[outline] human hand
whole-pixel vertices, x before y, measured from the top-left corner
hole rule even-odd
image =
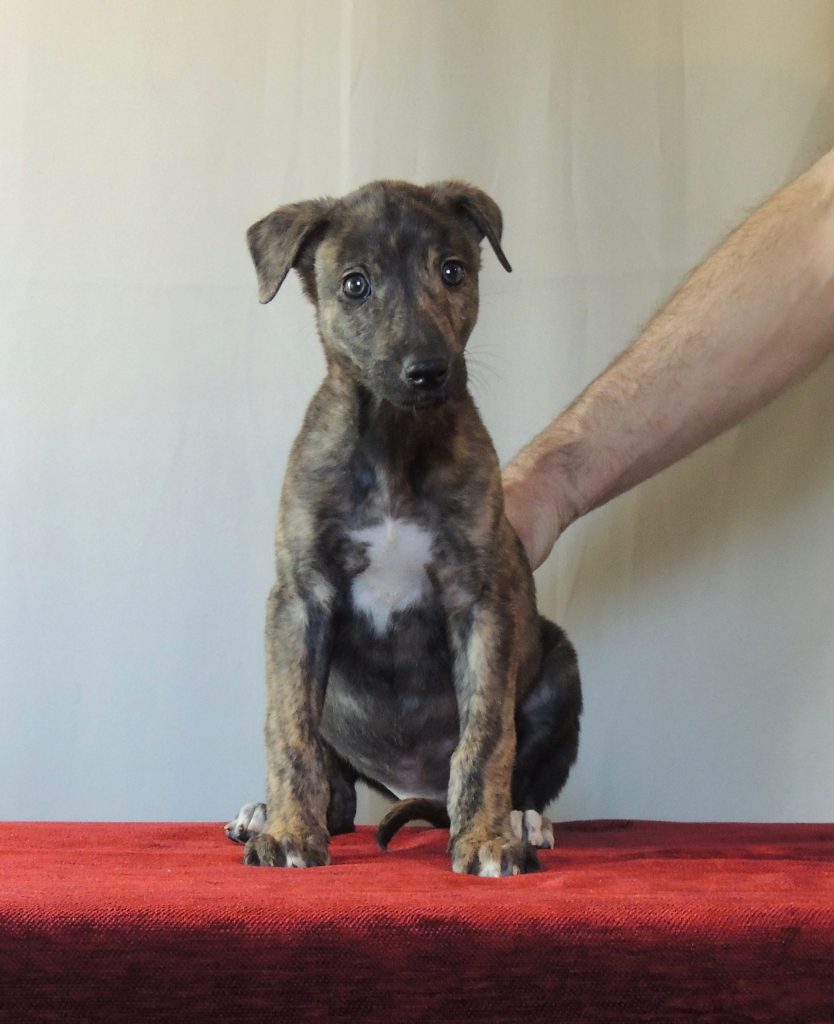
[[[546,560],[562,530],[557,502],[547,489],[545,481],[535,465],[522,452],[502,472],[505,514],[521,541],[532,569],[536,569]]]

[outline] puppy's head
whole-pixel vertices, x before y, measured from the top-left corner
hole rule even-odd
[[[483,191],[460,182],[444,182],[423,187],[397,182],[373,182],[340,200],[322,199],[281,207],[248,229],[247,240],[258,275],[260,302],[271,301],[291,268],[298,270],[306,293],[316,306],[320,331],[327,357],[375,395],[402,409],[428,409],[466,389],[465,346],[477,317],[480,241],[486,237],[506,270],[511,269],[500,247],[502,223],[499,207]]]

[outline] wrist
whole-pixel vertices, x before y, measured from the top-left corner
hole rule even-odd
[[[535,570],[546,559],[559,536],[582,512],[571,477],[572,453],[566,446],[544,444],[541,435],[511,461],[503,471],[506,515],[521,539],[531,565]]]

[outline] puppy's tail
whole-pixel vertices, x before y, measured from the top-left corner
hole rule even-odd
[[[412,798],[397,802],[388,810],[378,824],[376,836],[377,842],[381,849],[386,850],[395,833],[408,822],[414,820],[423,820],[437,828],[449,828],[450,821],[445,803],[439,800]]]

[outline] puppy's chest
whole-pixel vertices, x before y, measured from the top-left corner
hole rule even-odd
[[[367,620],[374,632],[381,636],[388,631],[396,614],[421,606],[433,597],[429,571],[435,561],[436,532],[416,519],[386,511],[370,523],[350,530],[347,536],[360,554],[362,568],[352,577],[349,587],[349,598],[353,611]]]

